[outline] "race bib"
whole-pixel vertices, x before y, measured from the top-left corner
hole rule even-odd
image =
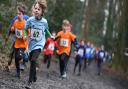
[[[22,30],[20,30],[16,29],[16,37],[18,38],[22,38]]]
[[[53,51],[54,49],[54,44],[49,44],[48,49]]]
[[[31,29],[31,39],[33,39],[38,41],[42,39],[42,30],[35,29]]]
[[[84,50],[83,49],[79,49],[78,51],[78,55],[83,56],[84,54]]]
[[[68,47],[68,39],[61,39],[60,42],[60,46]]]
[[[100,52],[99,54],[100,58],[103,58],[104,56],[104,52]]]
[[[86,54],[89,54],[91,52],[91,48],[86,48]]]

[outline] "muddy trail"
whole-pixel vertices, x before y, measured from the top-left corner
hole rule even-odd
[[[81,76],[77,76],[77,70],[75,75],[74,73],[73,75],[74,60],[75,59],[71,58],[68,64],[68,75],[67,79],[61,79],[59,76],[59,64],[55,62],[52,62],[51,66],[49,70],[46,69],[46,65],[42,64],[41,63],[40,68],[37,72],[37,74],[38,78],[36,83],[33,83],[32,88],[33,89],[128,89],[128,82],[124,81],[110,75],[105,71],[102,72],[104,73],[100,76],[97,75],[96,63],[95,65],[94,61],[84,72],[83,71]],[[28,79],[29,69],[29,64],[28,62],[27,69],[21,73],[21,78],[19,79],[15,77],[15,69],[12,68],[10,72],[8,72],[3,69],[0,70],[0,89],[25,89],[26,84]],[[7,59],[7,57],[0,57],[2,58]]]

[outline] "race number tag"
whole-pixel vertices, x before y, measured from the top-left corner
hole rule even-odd
[[[102,59],[104,56],[104,52],[100,52],[99,55]]]
[[[22,38],[22,30],[20,30],[16,29],[16,37],[18,38]]]
[[[68,39],[61,39],[60,42],[60,46],[68,47]]]
[[[31,38],[38,41],[42,39],[42,30],[35,29],[31,29]]]
[[[49,44],[48,49],[53,51],[54,49],[54,44]]]
[[[78,55],[83,56],[84,54],[84,50],[83,49],[79,49],[78,51]]]
[[[89,54],[91,52],[91,48],[86,48],[86,54]]]

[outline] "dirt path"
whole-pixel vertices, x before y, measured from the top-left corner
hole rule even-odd
[[[59,77],[59,69],[58,64],[54,63],[52,64],[50,69],[49,72],[49,76],[47,76],[48,72],[48,70],[46,70],[46,66],[44,65],[41,66],[37,73],[38,77],[38,78],[37,82],[32,85],[32,89],[128,89],[127,82],[119,80],[106,74],[107,73],[103,73],[102,76],[98,76],[96,70],[96,64],[94,63],[91,64],[85,72],[83,72],[81,76],[77,76],[76,74],[72,74],[73,66],[74,66],[74,62],[75,61],[71,60],[68,65],[68,78],[63,80]],[[25,89],[27,78],[28,80],[28,69],[22,73],[21,79],[17,79],[14,75],[15,75],[15,70],[11,70],[11,72],[0,71],[0,89]]]

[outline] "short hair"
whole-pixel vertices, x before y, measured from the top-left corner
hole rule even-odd
[[[69,20],[65,19],[64,19],[62,23],[63,24],[70,24]]]
[[[65,19],[64,19],[62,23],[62,27],[63,25],[67,25],[71,27],[72,29],[72,26],[69,20]]]
[[[17,9],[24,14],[25,14],[25,6],[22,4],[20,2],[17,6]]]

